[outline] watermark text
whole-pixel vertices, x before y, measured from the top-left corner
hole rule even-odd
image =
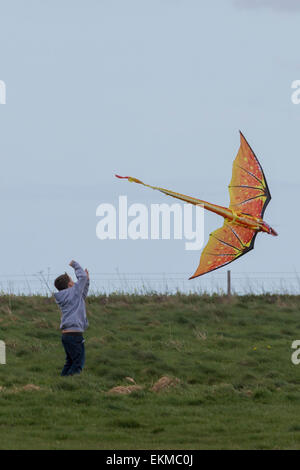
[[[295,90],[292,94],[291,97],[291,99],[292,103],[297,105],[300,104],[300,80],[294,80],[292,83],[291,88]]]
[[[0,364],[6,364],[6,346],[4,341],[0,340]]]
[[[204,239],[204,210],[202,205],[193,206],[190,204],[151,204],[149,209],[146,205],[139,203],[135,203],[128,206],[127,196],[119,196],[118,207],[108,203],[102,203],[97,207],[96,214],[100,219],[96,227],[96,235],[100,240],[104,240],[108,239],[113,240],[125,240],[129,239],[134,240],[160,240],[169,240],[173,237],[174,240],[186,239],[185,246],[185,250],[199,250],[203,247]]]
[[[4,81],[2,80],[0,80],[0,104],[6,104],[6,85]]]

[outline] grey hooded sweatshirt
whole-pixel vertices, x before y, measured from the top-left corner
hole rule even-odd
[[[82,332],[88,327],[88,321],[86,316],[85,299],[87,295],[89,286],[89,281],[86,273],[78,263],[74,261],[72,264],[78,281],[72,287],[59,291],[54,294],[56,302],[61,309],[62,315],[60,327],[61,330],[70,330]]]

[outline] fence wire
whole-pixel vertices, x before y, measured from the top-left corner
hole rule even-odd
[[[173,294],[177,292],[186,293],[211,294],[215,293],[222,294],[227,292],[227,270],[214,273],[191,280],[188,279],[190,274],[184,272],[172,273],[152,272],[148,273],[140,272],[98,272],[90,273],[90,294],[104,294],[108,295],[112,293],[145,294],[153,293],[166,294]],[[276,294],[300,295],[300,274],[296,272],[239,272],[231,271],[231,292],[238,294],[263,294],[267,293]],[[55,275],[48,270],[32,274],[0,274],[0,290],[2,294],[23,295],[50,295],[55,291],[54,284]]]

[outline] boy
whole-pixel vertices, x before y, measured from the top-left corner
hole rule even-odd
[[[85,353],[83,333],[88,326],[88,321],[86,316],[85,301],[88,292],[89,284],[89,273],[86,268],[84,271],[77,262],[72,261],[68,264],[74,269],[77,280],[76,284],[66,273],[56,278],[54,284],[58,291],[54,294],[55,299],[61,310],[62,314],[60,328],[62,331],[62,341],[66,354],[66,361],[61,374],[63,376],[68,376],[81,373],[85,360]]]

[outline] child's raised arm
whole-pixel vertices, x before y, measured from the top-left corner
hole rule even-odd
[[[83,298],[85,299],[87,295],[89,287],[90,281],[89,275],[89,271],[86,269],[85,268],[85,272],[87,275],[87,279],[84,289],[83,294]]]
[[[76,261],[72,260],[69,264],[75,271],[75,274],[77,278],[77,283],[75,283],[75,285],[80,291],[82,295],[83,293],[88,280],[88,275],[86,271],[84,271],[82,267]]]

